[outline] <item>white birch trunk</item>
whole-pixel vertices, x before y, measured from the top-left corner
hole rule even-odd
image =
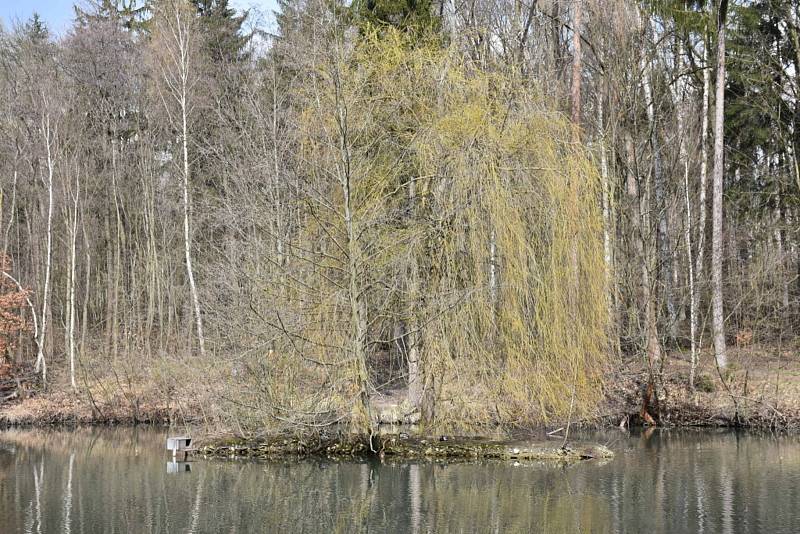
[[[199,73],[195,73],[194,57],[198,52],[194,40],[199,38],[193,11],[187,4],[180,2],[170,2],[155,18],[157,22],[154,32],[158,39],[154,41],[153,52],[159,59],[160,79],[164,86],[160,90],[160,97],[170,120],[180,130],[182,167],[181,171],[183,215],[183,243],[186,274],[190,289],[191,309],[194,316],[200,354],[205,355],[205,342],[200,303],[194,273],[191,250],[191,197],[190,193],[191,171],[188,152],[189,134],[189,116],[192,110],[195,86],[199,78]],[[168,331],[172,320],[171,314],[168,318]],[[173,114],[173,105],[178,107]]]
[[[572,71],[571,94],[572,105],[571,116],[572,121],[577,130],[580,128],[581,113],[581,82],[582,60],[581,37],[582,13],[582,0],[573,0],[573,29],[572,36],[573,54]]]
[[[690,333],[691,363],[689,381],[690,388],[694,387],[695,376],[698,363],[697,334],[697,304],[693,263],[691,236],[692,217],[690,196],[689,191],[689,169],[688,158],[684,162],[684,181],[686,213],[686,223],[684,235],[687,252],[688,282],[690,297]]]
[[[693,388],[698,361],[697,338],[697,302],[696,297],[692,247],[692,215],[689,180],[689,157],[686,139],[684,134],[685,124],[685,116],[687,112],[686,98],[688,89],[685,78],[681,77],[681,81],[677,86],[677,93],[675,97],[675,103],[678,111],[677,115],[678,127],[680,160],[683,166],[686,219],[684,230],[684,236],[688,271],[687,275],[688,279],[690,307],[690,339],[691,361],[689,381],[689,387]],[[681,72],[685,66],[683,59],[685,51],[683,45],[679,43],[678,62]]]
[[[168,75],[166,82],[173,91],[177,90],[175,97],[179,106],[181,126],[183,215],[183,230],[184,252],[187,278],[189,283],[194,317],[199,346],[200,354],[205,357],[205,343],[201,311],[193,267],[191,249],[191,209],[190,182],[191,176],[188,149],[188,118],[190,111],[190,94],[196,80],[192,79],[192,55],[191,42],[193,38],[190,14],[182,10],[180,4],[174,3],[170,16],[175,18],[169,22],[171,33],[175,48],[174,53],[178,55],[173,60],[178,72],[176,87],[170,84]]]
[[[702,284],[702,279],[704,268],[704,260],[707,208],[707,189],[708,173],[707,169],[708,153],[709,106],[710,88],[710,73],[708,61],[708,37],[706,36],[703,46],[703,78],[702,101],[701,134],[701,142],[700,147],[701,151],[699,195],[697,229],[697,248],[695,260],[695,271],[694,276],[696,283]],[[694,292],[691,306],[695,311],[696,316],[700,306],[700,291],[696,288]]]
[[[191,211],[189,187],[190,173],[188,154],[188,139],[186,89],[186,75],[182,76],[184,82],[181,100],[182,126],[183,177],[183,215],[184,237],[184,248],[187,276],[189,283],[195,319],[200,352],[201,356],[205,356],[205,343],[203,331],[203,325],[197,289],[192,265],[190,223]]]
[[[714,135],[714,165],[712,211],[712,305],[713,309],[712,318],[714,345],[717,364],[720,368],[725,368],[727,364],[727,355],[724,324],[724,314],[722,289],[723,239],[723,203],[724,151],[724,95],[726,75],[725,64],[725,10],[717,13],[718,19],[717,70]],[[724,9],[726,1],[722,0],[721,4]]]
[[[50,292],[50,281],[52,257],[52,228],[53,192],[54,164],[52,150],[53,140],[49,114],[43,120],[43,130],[46,149],[47,167],[47,179],[46,186],[48,190],[48,202],[46,240],[45,273],[41,317],[41,326],[39,330],[38,351],[35,366],[35,372],[41,372],[43,385],[47,385],[47,364],[44,352],[48,322],[48,311]]]
[[[76,293],[75,289],[76,273],[76,248],[77,234],[78,206],[80,194],[80,181],[79,176],[76,176],[76,190],[73,200],[73,205],[71,225],[70,262],[68,280],[68,346],[70,373],[70,383],[73,390],[77,389],[75,377],[75,325]]]

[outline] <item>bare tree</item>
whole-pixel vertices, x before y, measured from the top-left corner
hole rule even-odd
[[[183,245],[187,279],[189,284],[199,347],[201,355],[205,355],[205,340],[203,332],[203,321],[192,261],[191,204],[191,168],[189,152],[190,126],[196,107],[196,90],[201,77],[200,57],[201,51],[201,37],[196,18],[191,6],[184,0],[165,0],[157,5],[151,49],[156,65],[159,80],[157,84],[158,94],[171,123],[180,132],[180,149],[183,213]]]
[[[77,169],[79,165],[75,165],[76,171],[74,190],[65,187],[65,191],[69,189],[67,195],[71,198],[65,198],[66,208],[65,220],[68,226],[69,246],[69,262],[67,278],[67,332],[66,332],[68,352],[70,384],[73,390],[77,389],[75,374],[76,344],[75,336],[76,312],[77,241],[80,192],[80,176]],[[71,199],[71,207],[68,205]]]
[[[716,13],[717,19],[717,46],[716,91],[714,133],[714,162],[712,212],[712,285],[713,331],[715,355],[718,367],[723,368],[727,367],[727,357],[724,320],[722,267],[723,263],[723,191],[724,169],[724,108],[726,77],[725,61],[726,45],[725,41],[727,8],[728,4],[727,0],[718,0]]]
[[[41,326],[39,330],[38,352],[35,367],[36,372],[41,372],[43,384],[47,382],[47,364],[44,352],[47,333],[48,319],[51,315],[51,310],[48,309],[51,289],[50,285],[52,261],[52,221],[54,202],[54,170],[55,166],[54,151],[57,134],[57,126],[51,122],[51,116],[48,110],[48,102],[44,101],[42,108],[46,110],[41,120],[41,132],[46,152],[46,176],[41,177],[47,190],[46,244],[45,267],[45,274],[42,298],[41,314]]]
[[[571,113],[572,122],[579,128],[581,119],[581,88],[582,66],[581,30],[583,7],[583,0],[573,0],[572,40],[573,54],[572,70],[571,93],[571,100],[572,104]]]
[[[704,269],[704,261],[707,205],[708,122],[710,83],[710,67],[708,61],[708,48],[709,42],[706,30],[703,42],[703,63],[701,104],[700,161],[700,173],[697,230],[697,248],[693,277],[695,282],[690,292],[690,328],[695,332],[692,336],[696,345],[697,342],[698,319],[700,304],[700,291],[698,285],[702,280]],[[698,360],[696,355],[693,359],[693,365],[690,378],[690,385],[694,383],[694,375]],[[691,208],[687,207],[687,214]]]

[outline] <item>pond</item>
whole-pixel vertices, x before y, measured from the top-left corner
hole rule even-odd
[[[617,452],[614,460],[588,461],[568,466],[499,462],[438,464],[422,462],[328,461],[319,459],[265,463],[195,460],[188,465],[172,465],[165,447],[165,430],[143,429],[11,430],[0,432],[0,533],[51,533],[342,532],[440,533],[445,532],[588,532],[675,533],[800,532],[800,438],[792,436],[772,436],[730,432],[657,430],[646,433],[607,432],[580,436],[608,444]]]

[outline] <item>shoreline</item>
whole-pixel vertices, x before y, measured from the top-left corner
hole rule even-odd
[[[666,399],[658,399],[662,405],[658,414],[658,425],[644,424],[640,414],[641,399],[629,396],[606,397],[598,415],[588,418],[572,420],[570,424],[573,429],[646,428],[726,428],[748,430],[767,430],[792,432],[800,432],[800,412],[792,408],[780,410],[767,402],[759,399],[737,396],[738,404],[733,411],[720,411],[701,394],[676,396],[671,389]],[[95,414],[82,409],[65,409],[37,396],[25,399],[13,405],[0,406],[0,428],[100,426],[131,426],[146,425],[167,426],[178,423],[192,425],[197,416],[179,417],[175,410],[167,407],[141,407],[136,415],[126,408]],[[567,426],[567,421],[554,422],[547,425],[531,421],[516,425],[505,427],[508,431],[554,429]],[[382,430],[393,427],[398,432],[388,432],[388,435],[403,434],[417,435],[418,424],[380,424],[376,427]],[[495,432],[489,430],[479,435],[486,436]],[[501,428],[484,425],[476,428]],[[240,439],[231,434],[228,439]],[[617,405],[612,410],[608,410],[611,404]],[[293,435],[303,433],[286,432]]]
[[[652,428],[643,416],[643,406],[657,424],[654,428],[737,429],[756,432],[767,431],[793,434],[800,432],[800,361],[787,355],[775,359],[761,349],[734,352],[731,365],[724,376],[707,365],[698,369],[695,391],[688,389],[688,362],[677,354],[668,359],[655,389],[657,393],[644,402],[648,388],[648,372],[641,361],[619,362],[608,376],[602,398],[593,414],[572,420],[570,424],[574,429]],[[412,420],[396,425],[378,425],[383,419],[403,421],[395,412],[401,405],[388,404],[378,406],[377,433],[371,447],[368,438],[360,437],[332,428],[316,432],[274,428],[271,435],[254,438],[230,427],[202,432],[198,442],[208,456],[221,457],[261,458],[283,456],[378,456],[410,458],[513,458],[522,444],[510,441],[512,436],[528,436],[527,445],[538,447],[535,456],[550,459],[579,456],[581,452],[558,450],[563,433],[547,437],[547,433],[567,425],[566,421],[551,421],[545,426],[541,422],[529,421],[511,426],[486,424],[479,427],[448,428],[450,441],[438,441],[441,430],[435,427],[419,430]],[[99,399],[96,392],[73,392],[65,388],[46,391],[30,388],[23,398],[0,404],[0,430],[7,428],[71,428],[85,426],[112,427],[146,425],[160,426],[181,425],[199,427],[201,408],[185,391],[180,403],[164,404],[156,391],[135,397],[117,393]],[[588,444],[569,443],[576,450]]]
[[[127,407],[119,406],[114,409],[108,409],[101,411],[91,409],[89,401],[70,395],[70,403],[65,405],[63,395],[50,395],[46,393],[42,395],[30,396],[12,405],[0,406],[0,430],[7,428],[33,428],[95,426],[108,426],[169,425],[176,420],[174,410],[161,406],[141,406],[135,411]]]
[[[306,435],[287,431],[274,433],[267,437],[249,438],[233,435],[200,435],[196,440],[199,444],[195,453],[206,459],[219,460],[245,460],[268,461],[322,458],[333,460],[368,459],[411,461],[472,461],[549,462],[566,464],[584,461],[604,461],[614,457],[614,451],[602,444],[581,439],[567,441],[564,447],[562,435],[547,436],[544,431],[534,432],[529,429],[516,433],[531,436],[526,438],[490,437],[492,432],[488,431],[474,435],[439,436],[407,434],[400,425],[395,432],[375,435],[371,438],[345,433]],[[160,417],[147,418],[119,417],[94,418],[68,417],[28,418],[24,420],[9,420],[4,412],[0,410],[0,431],[14,429],[47,429],[54,430],[92,427],[107,428],[132,428],[139,427],[170,428],[171,420]],[[726,429],[757,433],[766,431],[795,435],[800,429],[798,421],[792,420],[790,424],[777,428],[765,424],[762,419],[742,421],[737,425],[733,421],[717,418],[700,422],[652,426],[633,424],[622,430],[631,431],[666,429],[684,429],[705,430]],[[605,430],[621,428],[613,422],[617,416],[609,416],[589,421],[577,421],[572,423],[574,430]]]
[[[590,418],[574,420],[569,423],[573,429],[646,428],[702,428],[715,429],[724,428],[759,431],[767,430],[793,433],[800,432],[800,413],[792,408],[781,410],[762,400],[738,396],[738,406],[732,411],[720,411],[705,401],[702,395],[697,394],[692,398],[669,397],[659,400],[662,404],[656,425],[644,424],[640,411],[641,399],[618,397],[611,401],[616,404],[625,404],[627,409],[607,411]],[[168,426],[179,423],[192,425],[194,418],[178,417],[174,410],[164,407],[142,408],[136,415],[122,409],[111,413],[87,413],[82,410],[47,409],[47,402],[43,411],[38,401],[35,410],[29,410],[27,402],[41,400],[35,397],[11,406],[0,406],[0,429],[11,428],[31,428],[97,426],[137,426],[141,425]],[[389,425],[379,424],[378,429],[393,428],[398,431],[387,435],[404,434],[416,435],[417,424],[399,424]],[[533,421],[523,424],[506,427],[510,431],[545,429],[545,425]],[[566,420],[546,425],[546,429],[556,429],[567,426]],[[488,431],[479,435],[486,436],[494,432]],[[294,435],[299,433],[287,431],[287,435]],[[229,439],[241,439],[230,434]]]
[[[224,460],[268,460],[322,458],[339,460],[376,458],[382,460],[467,461],[497,460],[501,461],[570,463],[588,460],[606,460],[614,457],[614,451],[601,444],[569,439],[564,447],[562,435],[547,436],[542,425],[511,430],[499,437],[488,428],[471,435],[434,436],[406,433],[407,425],[392,427],[392,432],[376,434],[370,438],[342,432],[306,434],[282,430],[266,437],[250,438],[232,434],[200,434],[196,453],[207,459]],[[626,422],[625,430],[658,429],[733,429],[755,432],[767,431],[794,434],[800,431],[800,420],[794,415],[775,424],[775,418],[766,418],[757,413],[735,419],[727,414],[708,414],[709,407],[698,407],[687,417],[687,408],[673,399],[661,414],[662,424],[657,426],[641,425],[637,415],[622,411],[587,420],[574,421],[570,424],[576,431],[620,428],[619,420]],[[65,412],[51,413],[40,411],[19,417],[24,400],[17,406],[16,416],[10,418],[8,406],[0,408],[0,430],[20,428],[45,429],[69,429],[85,427],[156,427],[167,428],[176,421],[164,407],[151,407],[144,409],[135,418],[130,414],[119,413],[94,416],[84,413]]]

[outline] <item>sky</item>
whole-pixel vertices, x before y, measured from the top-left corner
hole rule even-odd
[[[26,22],[34,12],[38,12],[51,30],[60,35],[70,26],[74,13],[72,6],[75,0],[0,0],[0,17],[4,28],[10,28],[15,21]],[[276,7],[276,0],[230,0],[230,4],[237,9],[255,8],[263,13],[267,20],[271,20],[271,13]],[[76,0],[80,3],[84,0]]]

